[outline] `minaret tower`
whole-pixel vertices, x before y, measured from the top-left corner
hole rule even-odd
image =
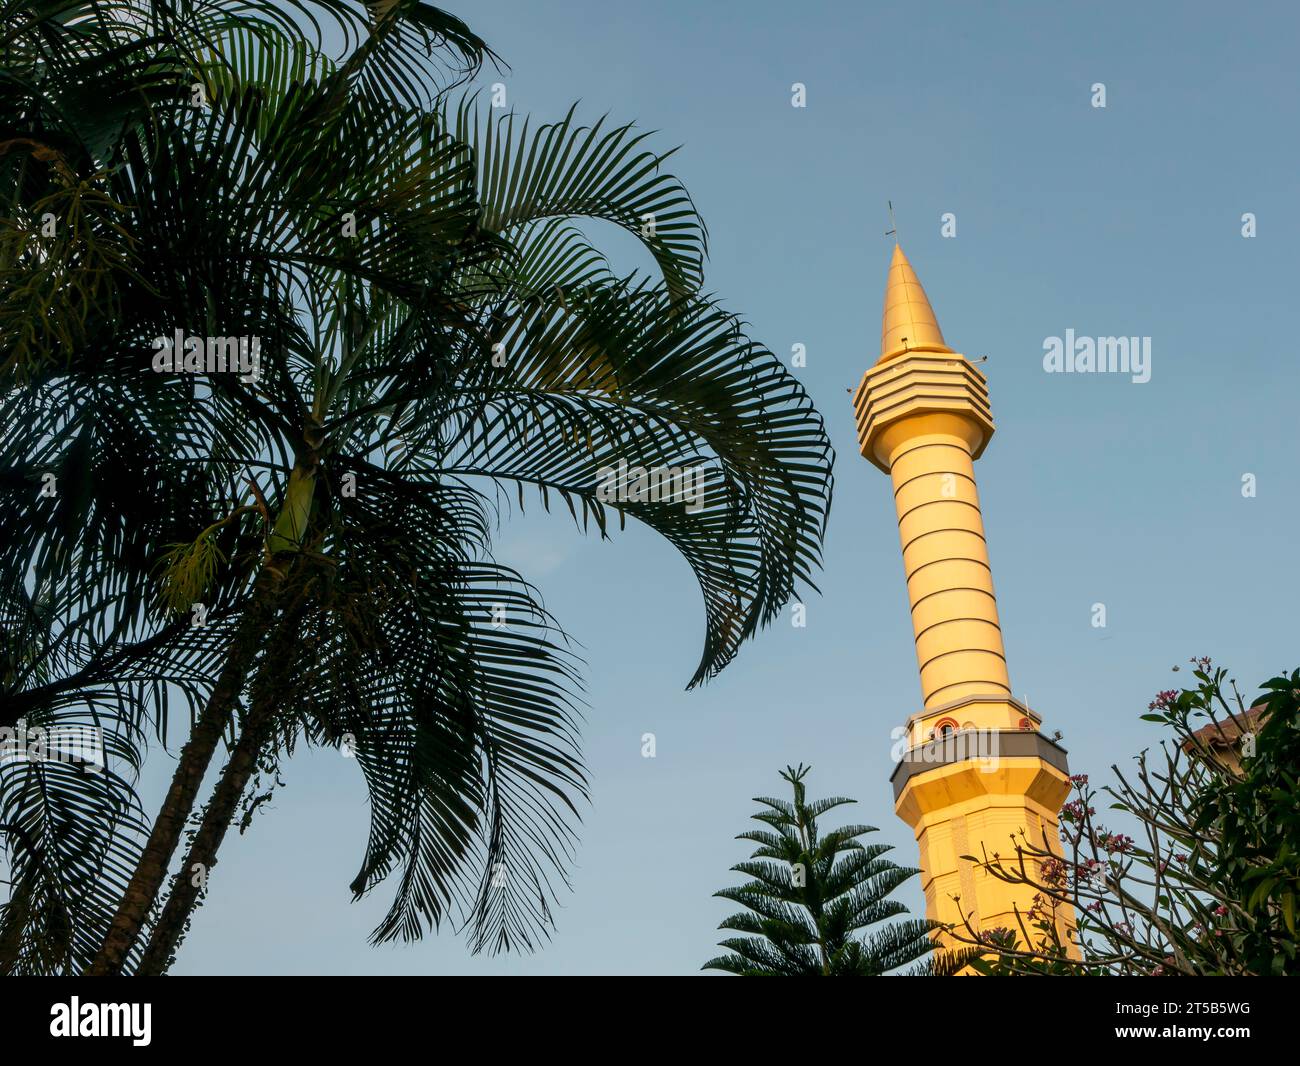
[[[994,433],[985,377],[963,356],[947,346],[924,290],[900,246],[895,246],[886,286],[880,359],[865,375],[853,398],[862,454],[892,479],[924,707],[908,718],[905,751],[892,777],[897,812],[916,833],[929,918],[961,925],[963,912],[978,933],[1001,927],[1018,932],[1017,909],[1029,929],[1033,889],[1004,883],[962,856],[999,855],[1014,863],[1014,843],[1022,829],[1034,843],[1059,852],[1058,813],[1070,789],[1065,751],[1039,732],[1040,716],[1012,697],[973,467]]]

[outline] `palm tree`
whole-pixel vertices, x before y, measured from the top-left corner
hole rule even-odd
[[[195,91],[230,72],[226,51],[265,70],[301,107],[281,107],[281,118],[306,123],[330,106],[320,92],[293,93],[288,82],[309,75],[311,50],[294,16],[327,14],[358,46],[355,65],[335,76],[334,90],[350,80],[377,107],[376,68],[406,89],[434,67],[422,60],[423,44],[459,53],[466,71],[491,53],[455,19],[422,5],[397,35],[393,27],[406,4],[381,4],[372,18],[344,2],[280,3],[108,4],[52,0],[38,5],[6,2],[1,35],[0,177],[10,215],[0,233],[0,334],[4,380],[0,482],[19,506],[4,508],[0,576],[5,669],[0,724],[59,729],[87,717],[128,750],[115,764],[128,774],[139,759],[147,724],[162,741],[177,697],[197,719],[167,802],[146,841],[131,781],[25,760],[4,765],[0,788],[15,903],[0,913],[0,970],[76,971],[96,953],[115,913],[138,923],[152,904],[207,764],[221,740],[273,611],[265,596],[242,609],[256,560],[235,559],[209,582],[210,615],[201,629],[179,613],[154,610],[160,567],[201,528],[199,568],[230,546],[232,527],[248,513],[234,504],[278,440],[253,389],[220,376],[193,383],[149,372],[150,341],[184,322],[195,333],[259,333],[272,344],[300,333],[294,301],[283,293],[303,255],[320,271],[351,269],[357,258],[278,240],[276,211],[307,202],[306,189],[276,191],[274,181],[304,172],[301,158],[253,163],[248,126],[231,120],[230,109],[196,105]],[[387,251],[401,276],[428,251],[405,226]],[[243,120],[267,111],[250,91],[239,101]],[[164,577],[163,600],[175,603],[185,589]],[[336,171],[367,159],[340,152]],[[379,255],[373,255],[368,277],[383,277]]]
[[[730,953],[711,960],[703,967],[745,976],[878,976],[919,961],[910,975],[950,974],[961,968],[966,959],[935,958],[934,924],[921,918],[896,921],[868,933],[870,927],[908,912],[904,904],[886,897],[919,871],[901,866],[884,857],[890,845],[860,843],[859,838],[877,830],[867,825],[848,825],[822,835],[817,821],[833,809],[855,802],[842,796],[807,802],[804,779],[811,768],[800,765],[780,773],[793,788],[793,802],[757,796],[764,809],[752,817],[765,826],[738,836],[759,845],[752,858],[731,868],[754,879],[740,887],[724,889],[714,894],[742,905],[747,909],[728,918],[718,927],[747,935],[725,939],[719,944]]]
[[[62,20],[35,21],[25,50],[66,60],[38,64],[13,101],[29,142],[58,148],[68,182],[101,212],[86,227],[112,254],[49,331],[28,337],[0,405],[0,472],[25,495],[0,517],[0,583],[42,604],[40,636],[3,677],[10,713],[40,722],[92,700],[134,753],[147,728],[165,738],[169,702],[181,698],[194,719],[167,797],[146,836],[129,780],[107,797],[69,776],[54,787],[27,764],[0,780],[16,887],[0,918],[0,970],[162,973],[202,893],[193,869],[209,869],[259,770],[301,744],[349,745],[368,785],[373,828],[352,890],[359,896],[395,873],[395,902],[373,937],[413,939],[450,918],[468,924],[474,949],[533,948],[564,880],[585,785],[576,740],[579,664],[530,583],[492,558],[492,531],[510,502],[563,503],[580,527],[605,535],[631,515],[663,533],[691,564],[705,596],[707,635],[692,685],[718,673],[815,570],[830,496],[830,443],[801,386],[701,290],[706,233],[685,191],[630,127],[562,121],[534,129],[425,87],[420,33],[464,58],[451,81],[492,53],[455,19],[411,3],[371,5],[370,23],[348,23],[361,43],[338,65],[267,6],[212,2],[198,24],[189,6],[157,4],[124,29],[112,63],[98,52],[89,4],[73,42]],[[262,355],[257,381],[220,373],[192,379],[146,372],[150,341],[181,325],[193,335],[259,337]],[[703,472],[703,505],[602,493],[601,470],[627,466]],[[86,240],[10,262],[0,294],[0,331],[8,302],[64,292],[67,278],[46,263],[84,265]],[[129,101],[93,151],[55,103],[92,62],[103,99]],[[616,276],[574,217],[611,221],[638,236],[656,263],[652,275]],[[224,737],[231,751],[161,910],[163,886],[204,775]],[[25,846],[71,798],[96,826],[77,848]],[[5,185],[21,219],[39,218],[34,147]],[[61,914],[24,904],[39,883],[68,902]],[[170,93],[129,90],[171,68]],[[36,491],[49,471],[61,489],[50,499]],[[111,857],[114,878],[87,874]],[[317,4],[344,20],[349,5]],[[196,71],[206,100],[191,103]]]

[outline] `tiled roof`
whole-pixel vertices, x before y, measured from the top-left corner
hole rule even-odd
[[[1228,748],[1234,746],[1243,732],[1253,731],[1268,706],[1264,702],[1253,706],[1248,710],[1206,725],[1192,733],[1192,737],[1213,748]],[[1190,739],[1185,746],[1191,746]]]

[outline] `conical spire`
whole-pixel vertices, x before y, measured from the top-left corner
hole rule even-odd
[[[933,310],[917,276],[900,246],[896,244],[888,276],[884,301],[880,363],[908,350],[952,352],[945,342]]]

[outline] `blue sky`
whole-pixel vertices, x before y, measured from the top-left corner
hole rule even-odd
[[[878,355],[881,302],[890,249],[886,200],[893,199],[902,240],[954,349],[984,356],[998,434],[976,467],[1014,690],[1063,733],[1073,770],[1099,776],[1160,736],[1138,717],[1155,691],[1187,678],[1169,667],[1208,653],[1248,686],[1300,663],[1296,639],[1298,488],[1296,237],[1300,229],[1296,13],[1289,4],[1042,4],[688,2],[502,1],[454,9],[512,65],[503,80],[513,107],[541,119],[560,117],[570,103],[654,130],[711,229],[708,285],[779,355],[806,344],[808,365],[796,371],[825,417],[839,456],[821,596],[809,597],[806,629],[783,622],[759,636],[715,683],[685,693],[703,639],[702,603],[685,563],[645,529],[604,542],[576,533],[565,515],[530,514],[503,528],[500,555],[540,583],[551,609],[583,646],[589,684],[585,747],[593,787],[577,863],[551,945],[531,957],[476,958],[449,932],[405,948],[365,945],[388,896],[351,905],[347,889],[364,849],[367,815],[359,773],[334,752],[300,752],[287,765],[285,787],[245,837],[230,836],[175,973],[692,973],[711,956],[728,903],[711,898],[749,848],[734,839],[786,763],[811,762],[810,793],[857,797],[853,818],[878,826],[901,863],[916,861],[911,833],[891,812],[889,732],[921,703],[888,479],[858,456],[848,392]],[[1044,373],[1043,341],[1065,333],[1151,337],[1152,379]],[[152,809],[174,764],[155,749],[145,783]],[[640,757],[644,732],[657,734],[657,758]],[[807,85],[807,108],[790,106],[792,83]],[[942,213],[956,214],[957,237],[940,237]],[[1242,239],[1243,213],[1256,214],[1258,236]],[[1090,106],[1095,82],[1106,84],[1106,108]],[[1090,624],[1096,602],[1107,605],[1107,628]],[[1256,475],[1257,496],[1242,497],[1244,473]],[[900,898],[921,909],[916,881]]]

